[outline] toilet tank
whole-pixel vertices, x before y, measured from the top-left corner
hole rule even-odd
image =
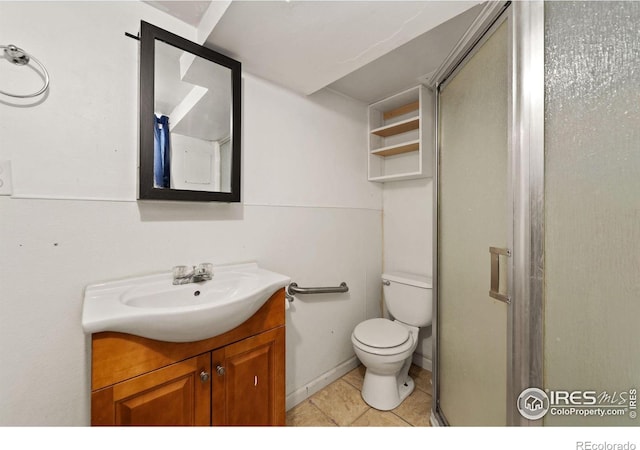
[[[387,309],[394,319],[412,326],[423,327],[430,325],[432,321],[432,281],[430,277],[410,273],[400,272],[391,272],[382,274],[384,301]]]

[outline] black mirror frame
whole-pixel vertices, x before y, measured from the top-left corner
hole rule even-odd
[[[146,22],[141,20],[140,38],[139,131],[139,179],[138,200],[216,201],[223,202],[241,202],[241,63],[220,53],[204,47]],[[153,121],[155,96],[154,76],[155,56],[155,40],[164,42],[195,55],[231,69],[232,85],[232,123],[231,192],[215,192],[162,188],[154,188],[153,175],[154,149],[154,125]]]

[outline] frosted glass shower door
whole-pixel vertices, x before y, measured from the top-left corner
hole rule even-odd
[[[507,249],[509,216],[508,199],[508,26],[506,20],[481,43],[440,91],[440,142],[438,188],[438,347],[439,408],[450,425],[506,426],[507,324],[508,304],[489,295],[492,277],[490,247]],[[509,256],[497,256],[501,265],[500,286],[496,289],[506,294],[504,285]]]
[[[637,401],[632,403],[632,391],[640,388],[640,211],[640,2],[545,2],[545,278],[544,389],[593,390],[599,396],[615,392],[620,400],[615,415],[604,400],[603,417],[572,414],[564,415],[549,413],[543,418],[547,426],[640,426]]]

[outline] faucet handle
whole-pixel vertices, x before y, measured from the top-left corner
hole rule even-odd
[[[183,265],[177,265],[179,266],[175,266],[172,268],[173,278],[176,279],[180,279],[187,278],[193,275],[194,271],[194,267]]]
[[[201,274],[212,275],[213,273],[213,264],[211,263],[200,263],[195,270],[197,275],[198,274],[203,275]]]

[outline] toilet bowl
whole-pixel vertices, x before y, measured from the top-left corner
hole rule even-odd
[[[370,319],[360,323],[355,328],[351,337],[354,350],[359,360],[366,368],[361,396],[368,405],[380,410],[390,410],[395,408],[414,390],[415,384],[408,375],[413,353],[417,347],[419,328],[431,324],[431,280],[426,277],[404,273],[383,274],[383,281],[385,296],[385,303],[395,320],[380,318]]]
[[[352,341],[356,355],[363,365],[367,368],[361,394],[366,403],[380,410],[391,410],[398,406],[414,390],[414,382],[408,375],[413,353],[416,347],[419,329],[405,325],[399,322],[381,318],[368,320],[359,324],[352,334]]]

